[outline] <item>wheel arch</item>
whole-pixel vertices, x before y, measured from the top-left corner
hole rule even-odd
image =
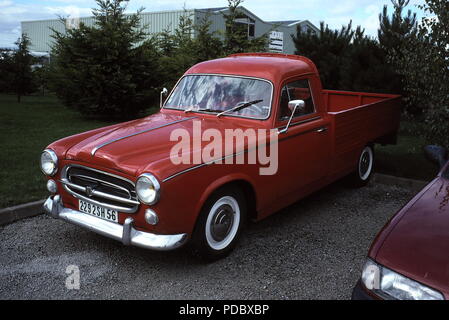
[[[240,188],[243,192],[247,201],[248,219],[254,220],[257,219],[257,193],[254,184],[248,176],[244,175],[230,175],[217,180],[213,183],[205,190],[201,196],[198,206],[196,207],[196,211],[197,215],[196,222],[201,211],[209,198],[218,190],[224,187],[234,185]]]

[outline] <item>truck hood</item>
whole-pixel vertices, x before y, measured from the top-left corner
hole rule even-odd
[[[66,154],[67,159],[93,164],[122,172],[132,176],[137,176],[144,172],[150,172],[162,179],[191,167],[196,164],[186,164],[174,165],[170,159],[170,153],[172,149],[179,141],[169,141],[174,130],[183,129],[192,137],[194,120],[200,121],[202,130],[212,128],[219,130],[224,136],[224,130],[240,128],[245,129],[245,127],[229,119],[203,116],[195,114],[186,115],[159,113],[152,116],[126,123],[93,135],[73,145]],[[201,142],[202,147],[209,143]]]
[[[401,219],[389,230],[384,231],[389,232],[375,258],[381,264],[404,275],[441,291],[448,297],[449,291],[449,249],[449,181],[441,177],[436,179],[433,183],[412,206],[402,213]]]

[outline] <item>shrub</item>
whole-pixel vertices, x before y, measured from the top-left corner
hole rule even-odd
[[[397,65],[397,70],[403,77],[404,88],[408,94],[407,105],[412,106],[417,106],[422,109],[425,123],[424,134],[428,142],[449,147],[449,32],[449,2],[445,0],[427,0],[421,8],[430,16],[424,18],[419,26],[416,36],[408,38],[397,53],[389,52]]]
[[[159,71],[158,58],[153,39],[149,39],[141,27],[139,14],[125,15],[126,4],[124,0],[96,0],[99,8],[93,10],[95,22],[93,26],[88,26],[81,23],[78,29],[68,29],[63,33],[53,30],[56,43],[53,49],[53,53],[51,86],[57,95],[66,105],[76,109],[86,116],[119,119],[136,117],[156,103],[158,95]]]

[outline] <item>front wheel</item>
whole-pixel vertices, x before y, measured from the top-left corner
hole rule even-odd
[[[226,256],[234,249],[241,231],[246,221],[246,202],[243,192],[239,189],[229,187],[225,187],[217,191],[209,198],[200,214],[193,236],[193,240],[194,250],[203,258],[214,261],[222,258]]]
[[[374,156],[374,149],[372,145],[367,145],[363,150],[360,155],[358,162],[357,169],[353,174],[351,178],[353,187],[362,187],[366,186],[369,182],[373,174],[375,157]]]

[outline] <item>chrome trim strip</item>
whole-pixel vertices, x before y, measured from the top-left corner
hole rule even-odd
[[[134,221],[134,219],[130,218],[130,217],[126,219],[123,225],[122,239],[122,243],[127,246],[129,246],[131,243],[131,233],[132,225]]]
[[[69,164],[64,167],[62,172],[61,175],[62,178],[67,178],[67,170],[73,167],[80,168],[107,175],[121,180],[125,181],[129,183],[134,187],[135,187],[135,182],[133,182],[133,181],[118,175],[103,171],[89,167],[83,166],[84,165],[73,164]]]
[[[188,239],[188,234],[160,235],[136,230],[133,226],[133,218],[127,218],[124,225],[119,224],[101,219],[81,212],[64,207],[58,195],[53,198],[51,197],[46,200],[43,207],[46,212],[55,218],[59,218],[68,222],[82,227],[99,234],[121,242],[125,245],[130,245],[152,250],[163,251],[167,251],[176,249],[184,245]]]
[[[112,195],[102,192],[96,190],[92,190],[92,196],[95,196],[106,199],[132,205],[138,205],[141,204],[137,201],[135,201]],[[81,186],[76,185],[71,183],[67,180],[65,179],[61,179],[60,182],[65,186],[79,190],[79,191],[86,192],[86,188]],[[89,198],[78,194],[79,196],[84,198],[89,199],[88,201],[92,202],[93,200]]]
[[[163,180],[164,183],[173,179],[176,177],[189,172],[200,168],[209,165],[205,163],[203,163],[203,164],[192,167],[188,169],[184,170],[169,177]]]
[[[76,174],[72,174],[71,177],[76,177],[82,180],[88,180],[92,182],[99,182],[104,185],[108,186],[114,189],[123,191],[127,193],[129,197],[129,199],[132,199],[132,197],[128,189],[125,188],[103,180],[94,178],[88,176]]]
[[[91,151],[91,155],[94,156],[98,150],[106,146],[119,141],[135,136],[152,131],[166,127],[170,126],[171,125],[190,120],[197,118],[198,117],[190,117],[166,124],[153,128],[149,129],[139,132],[122,137],[106,142],[96,147]]]
[[[223,161],[229,158],[238,156],[242,154],[251,151],[248,149],[247,149],[240,152],[232,154],[232,155],[225,156],[219,159],[213,160],[209,162],[198,165],[182,171],[175,174],[166,178],[161,182],[166,182],[171,180],[178,176],[200,168],[214,164],[217,162]],[[250,149],[252,150],[257,149],[255,146],[254,148]]]
[[[74,165],[68,165],[64,167],[61,173],[61,179],[59,180],[63,185],[64,189],[74,197],[94,204],[100,206],[113,210],[125,213],[136,213],[139,207],[140,202],[115,196],[98,191],[93,191],[93,195],[106,199],[119,202],[126,204],[132,205],[135,207],[129,208],[111,204],[100,202],[80,194],[71,189],[72,188],[82,192],[86,192],[86,188],[77,185],[72,183],[68,180],[67,173],[69,169],[74,167],[81,168],[113,177],[129,183],[135,188],[135,183],[125,178],[119,176],[95,169],[79,165],[72,164]]]
[[[198,73],[193,74],[187,74],[182,76],[178,81],[165,101],[163,107],[163,109],[179,111],[183,111],[185,110],[168,107],[165,106],[167,102],[171,97],[176,89],[183,78],[190,76],[214,76],[229,77],[240,78],[244,79],[257,80],[269,83],[271,86],[271,93],[269,107],[270,105],[270,111],[266,118],[260,118],[246,117],[237,115],[227,114],[227,116],[234,118],[240,118],[259,121],[263,121],[267,120],[271,117],[273,109],[274,94],[275,88],[274,83],[267,79],[254,77],[237,75],[228,74]],[[209,114],[211,113],[200,112],[196,112],[202,114]]]
[[[256,148],[250,149],[252,150],[247,149],[238,153],[237,153],[223,157],[220,159],[215,160],[192,167],[188,169],[186,169],[166,178],[166,179],[162,180],[164,183],[173,179],[183,174],[215,163],[221,161],[228,159],[226,158],[234,157],[253,150]],[[321,115],[316,117],[307,119],[290,125],[290,128],[295,126],[314,121],[322,119]],[[280,127],[275,129],[279,130],[286,127]],[[280,140],[278,141],[280,142],[286,139],[285,138]],[[311,131],[315,131],[315,128],[314,130]]]
[[[316,116],[318,117],[315,117],[307,119],[297,122],[290,124],[289,128],[290,128],[303,124],[314,121],[322,119],[321,118],[321,116]],[[275,129],[279,130],[287,128],[285,127],[287,126],[282,126]]]

